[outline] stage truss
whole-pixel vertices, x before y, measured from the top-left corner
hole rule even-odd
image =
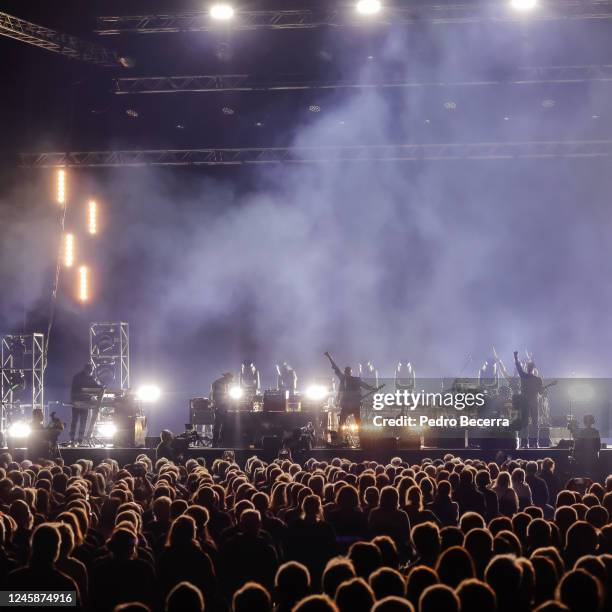
[[[589,82],[612,82],[612,65],[586,65],[579,66],[521,67],[506,79],[491,80],[483,79],[470,79],[442,81],[424,81],[386,80],[375,78],[368,80],[340,80],[324,81],[293,75],[277,75],[270,78],[263,78],[259,75],[241,74],[178,76],[155,76],[119,78],[115,80],[115,93],[119,95],[193,92],[210,93],[218,92],[323,90],[328,89],[357,89],[380,88],[396,89],[419,88],[547,84],[567,84]]]
[[[101,378],[104,373],[102,382],[107,389],[120,390],[128,390],[130,386],[130,359],[129,326],[126,322],[95,322],[90,324],[89,333],[89,352],[90,360],[96,369],[96,375]]]
[[[5,433],[10,417],[18,410],[28,408],[33,409],[38,408],[44,410],[44,387],[45,351],[44,334],[39,333],[31,334],[7,334],[0,337],[0,397],[1,401],[0,420],[0,432]]]
[[[12,38],[30,45],[74,59],[103,66],[120,66],[120,59],[115,52],[110,51],[99,45],[82,40],[74,36],[59,32],[0,11],[0,36]]]
[[[324,27],[349,27],[398,26],[422,23],[443,24],[456,24],[486,22],[525,22],[525,14],[513,9],[508,1],[500,1],[485,3],[476,1],[444,4],[438,3],[411,2],[407,7],[387,7],[377,15],[359,16],[353,6],[321,9],[238,11],[233,19],[222,24],[210,18],[208,12],[190,12],[170,14],[128,15],[120,16],[102,16],[97,19],[97,33],[101,35],[115,35],[125,33],[152,34],[159,33],[270,29],[308,29]],[[548,2],[541,2],[537,9],[528,14],[529,21],[582,20],[604,20],[612,18],[612,0],[552,0]]]
[[[108,151],[31,153],[21,155],[21,166],[42,168],[69,167],[173,166],[206,165],[210,166],[290,163],[353,162],[426,161],[537,159],[564,158],[607,158],[612,156],[612,140],[589,140],[585,141],[549,141],[478,143],[371,145],[305,147],[289,148],[212,148],[169,150],[165,149]]]

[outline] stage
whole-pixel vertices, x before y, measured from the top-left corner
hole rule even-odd
[[[325,448],[317,448],[302,453],[294,454],[294,459],[300,463],[311,457],[321,461],[330,461],[337,457],[354,462],[372,460],[382,463],[388,463],[392,457],[399,457],[410,464],[420,463],[424,458],[442,458],[449,453],[464,459],[470,458],[491,461],[495,459],[496,451],[464,448],[381,449]],[[74,448],[66,447],[61,449],[61,454],[66,464],[73,464],[79,459],[90,459],[96,464],[107,458],[116,459],[121,466],[134,462],[138,455],[145,454],[155,461],[155,449],[147,448]],[[247,459],[255,455],[268,462],[274,460],[277,454],[268,454],[261,448],[188,448],[188,458],[204,458],[207,466],[212,465],[213,461],[223,457],[224,452],[230,450],[234,452],[237,463],[243,467]],[[538,460],[547,457],[554,459],[557,465],[557,471],[561,474],[569,474],[571,470],[569,449],[542,448],[540,449],[521,449],[514,451],[504,451],[509,457],[530,460]],[[601,450],[600,457],[601,474],[612,473],[612,448]],[[19,461],[25,458],[25,448],[12,449],[13,458]]]

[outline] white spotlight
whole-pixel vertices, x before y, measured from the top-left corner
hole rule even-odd
[[[97,437],[109,439],[114,438],[117,432],[117,428],[115,424],[111,421],[105,421],[97,424],[96,431]]]
[[[29,436],[31,432],[30,425],[24,422],[16,422],[11,424],[8,431],[9,436],[13,438],[25,438]]]
[[[526,11],[533,10],[537,5],[537,0],[511,0],[510,4],[515,10],[522,11]]]
[[[326,398],[328,394],[328,389],[323,385],[313,384],[306,388],[305,395],[309,400],[320,401]]]
[[[370,15],[378,13],[382,8],[380,0],[359,0],[356,5],[356,10],[361,14],[366,15]]]
[[[210,14],[211,18],[218,20],[228,20],[234,17],[234,11],[233,7],[229,4],[225,3],[216,3],[211,6],[210,10]]]
[[[235,400],[239,400],[244,396],[244,392],[242,388],[237,385],[233,385],[235,386],[230,387],[228,392],[231,399]]]
[[[161,395],[161,391],[159,387],[152,385],[146,384],[148,385],[142,385],[137,391],[137,399],[144,403],[153,403],[159,400]]]

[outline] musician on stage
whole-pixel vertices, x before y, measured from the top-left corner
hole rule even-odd
[[[362,381],[360,377],[352,375],[352,370],[350,366],[346,366],[342,372],[328,352],[323,353],[329,360],[332,368],[339,380],[338,395],[338,401],[340,406],[339,429],[341,430],[345,423],[349,415],[353,415],[357,425],[360,426],[361,422],[361,416],[360,412],[361,404],[361,390],[362,388],[373,392],[376,388]]]
[[[534,372],[535,366],[534,361],[529,361],[526,365],[526,371],[523,367],[518,358],[518,351],[514,351],[514,355],[515,365],[521,381],[521,392],[520,396],[521,404],[521,415],[523,423],[527,423],[526,428],[526,447],[532,446],[537,447],[539,432],[539,416],[538,411],[539,403],[538,399],[540,394],[544,391],[542,379]],[[535,437],[531,436],[535,433]]]
[[[242,363],[239,379],[240,386],[244,391],[246,396],[250,399],[256,396],[260,391],[260,378],[259,371],[253,362],[247,360]]]
[[[290,396],[295,395],[297,388],[297,376],[296,372],[286,361],[281,364],[276,364],[277,378],[277,389],[281,391],[288,391]]]
[[[27,454],[29,459],[34,462],[57,458],[59,455],[59,449],[57,444],[58,438],[64,428],[64,424],[56,417],[54,412],[51,413],[50,421],[48,425],[44,425],[43,409],[37,408],[32,411],[32,419],[30,425],[30,433],[27,443]]]
[[[94,376],[94,368],[92,363],[86,363],[83,369],[73,377],[71,389],[72,418],[70,429],[70,444],[80,444],[83,442],[90,407],[94,409],[95,415],[92,414],[92,423],[89,428],[93,430],[93,424],[97,418],[98,408],[99,403],[92,399],[92,394],[86,390],[95,389],[101,394],[104,388]]]
[[[214,413],[213,438],[212,443],[212,447],[218,447],[221,441],[229,402],[229,388],[234,380],[234,375],[229,372],[225,372],[222,376],[214,381],[211,386],[210,399],[213,407]]]

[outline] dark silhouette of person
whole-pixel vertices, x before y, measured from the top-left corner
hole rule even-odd
[[[533,361],[529,361],[524,369],[518,358],[518,351],[514,351],[514,357],[515,365],[521,381],[521,392],[520,396],[522,420],[526,427],[526,447],[537,447],[539,435],[539,396],[543,391],[543,385],[542,378],[535,373],[535,365]]]
[[[340,612],[369,612],[374,605],[375,599],[374,593],[366,581],[363,578],[357,577],[344,582],[338,587],[335,597],[336,604]]]
[[[290,612],[297,603],[304,598],[309,595],[311,587],[311,579],[310,574],[306,566],[300,563],[293,561],[288,561],[279,567],[275,577],[274,592],[275,608],[275,612]]]
[[[127,528],[121,527],[114,531],[107,543],[108,555],[98,560],[93,566],[90,576],[90,599],[92,607],[96,610],[106,611],[121,603],[136,601],[144,603],[153,608],[158,600],[158,591],[156,587],[156,578],[154,570],[148,562],[137,557],[138,537]]]
[[[358,491],[352,485],[346,484],[339,488],[335,498],[335,508],[331,510],[327,513],[327,519],[334,529],[336,535],[338,546],[338,552],[345,553],[353,542],[366,539],[368,532],[368,522],[365,514],[360,507]]]
[[[57,569],[56,563],[59,558],[61,535],[55,523],[46,523],[36,527],[32,533],[30,548],[30,557],[26,566],[12,571],[8,574],[4,586],[4,590],[19,591],[61,591],[74,593],[77,606],[81,600],[78,587],[74,580]]]
[[[175,585],[168,594],[165,601],[165,612],[204,612],[205,608],[204,598],[202,593],[199,589],[189,582],[184,581]]]
[[[491,560],[485,571],[485,581],[494,591],[497,596],[498,612],[515,612],[521,608],[521,585],[523,572],[521,566],[513,555],[498,555]]]
[[[556,501],[557,495],[561,488],[561,483],[555,471],[556,466],[554,460],[550,458],[545,458],[542,462],[542,469],[538,475],[544,480],[547,485],[549,496],[547,503],[552,506],[554,506]]]
[[[399,495],[397,489],[391,486],[386,486],[382,488],[378,507],[372,510],[370,514],[368,523],[371,534],[376,535],[387,535],[392,538],[400,553],[407,548],[410,535],[410,524],[408,516],[404,511],[399,508]]]
[[[441,542],[440,539],[440,530],[436,524],[429,522],[425,522],[412,528],[411,537],[416,555],[416,559],[414,561],[414,565],[423,565],[431,568],[435,567],[440,551]]]
[[[301,601],[294,607],[293,612],[339,612],[335,603],[328,595],[322,594],[314,594],[316,595],[311,595]]]
[[[598,545],[598,532],[594,527],[585,521],[575,521],[569,528],[566,534],[565,548],[562,554],[567,568],[572,568],[577,560],[584,555],[592,555],[596,553]]]
[[[590,476],[596,476],[598,473],[599,453],[601,448],[601,439],[599,431],[594,427],[595,421],[595,416],[588,414],[583,416],[583,423],[584,427],[580,428],[573,424],[571,426],[571,431],[574,438],[574,456],[577,466],[581,473]]]
[[[558,575],[553,561],[546,557],[542,556],[531,556],[531,561],[534,571],[534,606],[537,606],[549,600],[554,598],[556,587],[559,581],[559,575]]]
[[[355,570],[352,562],[345,557],[335,557],[328,562],[323,573],[321,583],[323,593],[330,597],[334,596],[337,589],[340,584],[356,576]]]
[[[188,582],[204,593],[206,605],[212,605],[215,597],[216,583],[215,569],[209,555],[203,551],[197,539],[196,524],[193,518],[185,514],[175,519],[170,529],[166,545],[159,556],[157,568],[161,594],[164,600],[173,587],[182,582]]]
[[[349,548],[348,557],[353,563],[355,570],[356,576],[367,580],[372,572],[378,569],[382,564],[382,556],[377,546],[370,542],[356,542]]]
[[[458,597],[452,589],[446,585],[442,584],[436,584],[426,588],[420,596],[418,608],[419,612],[439,612],[443,610],[445,612],[460,612],[460,602]]]
[[[479,612],[497,612],[497,599],[495,593],[491,587],[482,581],[475,579],[468,579],[461,582],[457,588],[456,593],[459,598],[462,612],[467,612],[472,611]]]
[[[234,380],[234,375],[229,372],[224,372],[222,376],[214,381],[211,386],[210,398],[214,412],[213,438],[212,443],[212,447],[218,447],[222,440],[223,430],[227,417],[227,411],[229,407],[229,388]]]
[[[322,574],[328,561],[337,553],[336,539],[333,527],[323,519],[320,497],[311,494],[306,496],[302,502],[301,517],[290,524],[287,530],[285,544],[285,554],[287,559],[298,561],[308,568],[313,584],[320,584]]]
[[[587,610],[595,612],[600,612],[602,605],[602,588],[601,584],[598,580],[583,569],[576,569],[568,572],[564,575],[559,584],[557,590],[557,599],[563,603],[569,608],[570,612],[581,612]]]
[[[249,581],[234,593],[232,600],[232,612],[271,612],[272,608],[272,601],[269,591],[257,582]]]
[[[361,404],[361,388],[371,391],[375,388],[364,382],[357,376],[353,376],[351,366],[346,366],[343,372],[336,364],[330,354],[326,351],[325,355],[329,360],[333,370],[339,380],[338,395],[338,399],[340,407],[339,430],[341,431],[348,417],[352,415],[358,428],[361,423],[361,416],[360,412]]]
[[[368,581],[377,601],[389,596],[405,597],[406,593],[406,581],[400,572],[394,569],[387,567],[382,567],[371,574]]]
[[[426,588],[432,585],[439,583],[438,577],[436,573],[432,568],[422,565],[417,565],[409,569],[407,576],[407,582],[406,597],[417,609],[419,601],[421,595]]]
[[[456,525],[459,517],[459,504],[451,499],[451,486],[449,482],[445,480],[439,483],[433,502],[426,507],[433,512],[442,526]]]
[[[477,471],[475,478],[476,489],[484,496],[485,506],[485,513],[484,517],[487,524],[493,519],[499,515],[499,504],[497,496],[493,490],[491,490],[491,480],[489,470],[482,469]]]
[[[483,580],[485,570],[494,553],[493,548],[493,538],[489,530],[482,528],[474,528],[467,532],[464,541],[464,547],[470,555],[473,560],[477,578]]]
[[[261,534],[261,520],[259,512],[253,509],[247,509],[240,515],[239,532],[221,544],[219,551],[221,582],[226,593],[230,595],[239,587],[246,582],[252,581],[260,584],[270,592],[273,588],[274,579],[278,566],[278,559],[276,551],[268,538]]]
[[[484,495],[476,489],[474,482],[474,476],[472,470],[465,469],[461,471],[459,478],[459,484],[453,494],[453,500],[459,504],[461,514],[471,511],[479,514],[484,517],[486,514],[486,507]]]
[[[89,414],[89,409],[93,407],[92,402],[92,394],[85,391],[88,389],[97,389],[100,393],[103,388],[99,381],[95,378],[93,364],[88,362],[84,366],[72,379],[71,392],[72,416],[70,430],[70,442],[80,444],[85,436],[86,427]],[[94,417],[92,413],[91,420],[97,419],[97,410]]]
[[[470,555],[464,547],[454,546],[442,552],[438,560],[435,568],[441,583],[456,588],[461,581],[467,579],[476,577],[473,561]]]

